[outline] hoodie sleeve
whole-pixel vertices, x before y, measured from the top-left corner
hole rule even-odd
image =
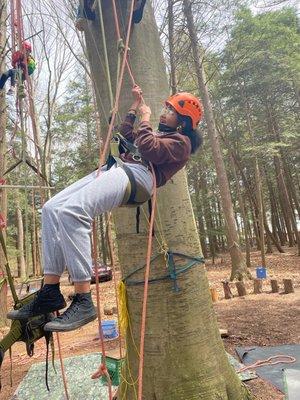
[[[134,141],[136,137],[135,136],[134,128],[133,126],[136,118],[134,114],[132,114],[128,113],[123,121],[120,126],[119,129],[120,134],[124,136],[125,138],[131,142],[135,142]]]
[[[22,63],[24,59],[24,55],[19,51],[15,51],[12,55],[12,64],[13,68],[16,68],[20,62],[21,63]]]
[[[159,136],[154,134],[151,125],[147,122],[141,122],[137,133],[137,137],[135,142],[143,158],[157,165],[167,163],[173,163],[187,161],[191,153],[191,146],[189,138],[176,132],[172,135]]]

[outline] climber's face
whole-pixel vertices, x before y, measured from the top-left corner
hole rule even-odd
[[[178,120],[177,113],[174,108],[170,105],[165,105],[162,110],[160,117],[160,123],[161,123],[168,126],[168,127],[176,129],[178,125]]]

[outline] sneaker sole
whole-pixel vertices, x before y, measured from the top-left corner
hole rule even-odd
[[[7,315],[7,318],[11,320],[26,320],[30,318],[33,318],[38,316],[45,315],[50,313],[54,313],[57,311],[64,309],[67,305],[65,302],[64,305],[61,307],[55,310],[37,314],[28,316],[29,315],[25,316],[12,314],[11,313],[13,313],[13,311],[10,313],[10,311]],[[13,310],[16,311],[18,310]]]
[[[67,325],[63,323],[58,326],[59,325],[55,326],[57,324],[54,322],[50,322],[45,325],[44,328],[45,331],[56,332],[66,332],[75,330],[93,321],[97,318],[97,314],[94,315],[86,318],[76,322]]]

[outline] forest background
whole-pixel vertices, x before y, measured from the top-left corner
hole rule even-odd
[[[194,1],[192,9],[196,32],[198,51],[214,118],[214,132],[204,119],[200,126],[204,139],[204,147],[192,159],[188,166],[189,186],[204,257],[213,259],[233,246],[228,241],[226,209],[232,207],[239,247],[246,253],[246,266],[251,267],[251,249],[261,251],[261,265],[266,266],[265,254],[275,250],[284,253],[284,246],[297,246],[300,255],[299,226],[300,205],[299,200],[300,181],[297,172],[299,165],[299,113],[300,103],[299,20],[296,2],[290,1],[264,2],[224,1],[206,3]],[[24,3],[24,20],[26,37],[30,37],[38,67],[33,79],[33,89],[37,124],[39,133],[38,156],[30,119],[26,120],[26,152],[33,159],[37,157],[47,182],[58,191],[85,175],[97,166],[101,134],[83,36],[74,27],[77,1],[63,1],[37,0]],[[200,96],[197,68],[189,24],[184,13],[182,2],[155,0],[153,4],[163,47],[171,91],[186,90]],[[9,190],[3,209],[7,209],[7,236],[10,259],[17,275],[23,278],[40,272],[39,235],[39,215],[44,196],[37,191],[24,192]],[[14,128],[17,115],[13,98],[7,98],[8,127],[1,151],[5,156],[5,167],[9,168],[21,154],[24,141],[22,133]],[[231,198],[226,206],[222,197],[222,182],[218,181],[218,167],[210,137],[214,133],[218,137],[223,165],[228,179]],[[15,185],[36,185],[38,180],[32,168],[15,168],[7,175],[9,182]],[[102,259],[106,261],[107,251],[102,240]],[[102,236],[105,229],[105,221],[100,221]],[[9,51],[5,53],[8,67],[11,55]],[[151,100],[145,92],[145,99],[151,106]],[[8,47],[10,38],[8,30]]]

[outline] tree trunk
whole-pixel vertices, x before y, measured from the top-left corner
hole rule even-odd
[[[169,47],[170,75],[170,85],[172,94],[175,94],[177,90],[176,67],[175,61],[174,40],[174,16],[173,12],[174,0],[168,0],[168,23]]]
[[[196,163],[191,174],[192,176],[190,180],[191,184],[193,187],[194,194],[195,198],[196,216],[196,220],[198,223],[198,229],[200,241],[201,246],[204,258],[207,258],[208,255],[206,241],[207,232],[205,231],[204,216],[203,203],[201,200],[200,182],[200,178],[198,172],[198,166]]]
[[[246,257],[246,264],[248,268],[251,268],[251,251],[249,239],[248,235],[249,229],[249,224],[247,218],[246,213],[243,196],[242,195],[239,182],[241,182],[240,181],[237,174],[236,168],[232,155],[230,155],[230,158],[231,168],[233,172],[236,184],[237,193],[239,201],[242,218],[244,222],[244,235],[245,239]]]
[[[6,122],[7,122],[5,93],[5,89],[0,90],[0,179],[3,178],[3,173],[6,169]],[[5,69],[5,59],[6,37],[7,0],[0,0],[0,74],[1,76]],[[0,326],[6,324],[7,304],[7,283],[5,282],[0,289]],[[6,189],[0,189],[0,212],[6,221],[7,211],[7,193]],[[1,268],[5,265],[4,257],[0,246],[0,281],[5,275],[5,270]],[[3,233],[5,237],[5,232],[3,229]]]
[[[255,220],[254,214],[258,214],[257,208],[256,199],[245,175],[242,167],[234,152],[232,150],[227,142],[225,137],[223,135],[221,139],[225,142],[228,149],[231,154],[232,154],[234,161],[236,164],[241,176],[248,195],[249,201],[252,206],[253,216],[253,225],[254,229],[256,229]],[[270,231],[266,218],[264,218],[264,225],[266,233],[270,238],[280,253],[284,253],[284,251],[280,244],[276,239],[276,238]]]
[[[284,152],[281,149],[281,156],[282,164],[285,176],[287,183],[287,189],[290,201],[291,206],[293,207],[293,203],[297,211],[298,217],[299,219],[300,217],[300,206],[297,195],[296,188],[295,184],[292,177],[289,166],[286,160]]]
[[[17,191],[16,190],[15,199],[16,212],[17,226],[17,238],[18,258],[18,262],[20,273],[21,280],[26,278],[26,265],[24,253],[24,232],[22,215],[22,211],[19,202],[19,196]]]
[[[209,199],[208,200],[207,180],[206,182],[205,172],[201,171],[199,178],[200,180],[200,184],[202,195],[202,200],[204,215],[206,226],[209,243],[210,255],[214,261],[215,258],[217,254],[217,245],[216,236],[214,232],[213,234],[214,226],[212,216]]]
[[[199,87],[203,100],[204,110],[208,133],[213,155],[222,202],[222,207],[226,223],[227,238],[228,246],[231,258],[232,268],[230,280],[236,279],[241,280],[245,277],[250,277],[246,265],[239,243],[238,235],[235,223],[233,208],[229,185],[217,132],[210,98],[207,87],[203,62],[203,58],[200,54],[199,47],[199,42],[196,31],[193,17],[192,6],[190,0],[184,0],[183,3],[184,14],[187,21],[187,25],[191,42],[196,73]]]
[[[286,225],[289,239],[290,246],[296,243],[298,247],[298,254],[300,257],[300,236],[295,218],[293,207],[293,203],[289,201],[289,197],[288,192],[285,181],[283,168],[280,154],[274,156],[274,161],[276,173],[276,177],[278,182],[279,196],[281,203],[283,214],[286,221]],[[269,104],[267,104],[267,110],[268,116],[269,128],[273,134],[274,138],[279,142],[281,141],[279,132],[279,128],[276,120],[272,112],[271,108]]]
[[[170,399],[177,400],[184,398],[191,400],[201,397],[205,400],[216,398],[235,400],[250,398],[229,364],[219,333],[212,306],[207,278],[203,266],[197,265],[178,279],[180,292],[173,291],[173,284],[170,280],[159,281],[149,286],[144,364],[143,398],[150,400]],[[133,28],[131,45],[131,63],[137,82],[142,86],[145,98],[152,108],[153,116],[157,118],[163,100],[168,94],[167,81],[158,33],[153,14],[151,3],[146,1],[143,21]],[[201,255],[201,250],[190,200],[185,172],[181,171],[169,184],[159,190],[159,204],[163,233],[170,249],[191,255]],[[142,220],[139,236],[135,232],[135,209],[123,208],[114,212],[119,256],[124,278],[145,261],[148,222]],[[101,103],[109,116],[110,106],[105,73],[101,68],[103,52],[99,26],[96,20],[91,29],[86,32],[87,49],[93,77],[96,86],[97,102],[104,121]],[[136,381],[139,361],[135,348],[139,344],[143,285],[127,285],[127,299],[132,335],[128,332],[127,343],[128,366],[134,381]],[[116,79],[117,54],[111,0],[102,1],[108,49],[113,83]],[[131,85],[126,78],[120,109],[123,115],[131,103]],[[156,278],[165,274],[165,261],[162,255],[151,267],[151,278]],[[121,385],[119,397],[128,400],[136,399],[133,385],[127,385],[124,381]],[[118,15],[126,21],[128,1],[117,2],[119,6]],[[143,279],[144,271],[134,275],[134,280]],[[152,253],[157,254],[159,248],[155,247]]]

